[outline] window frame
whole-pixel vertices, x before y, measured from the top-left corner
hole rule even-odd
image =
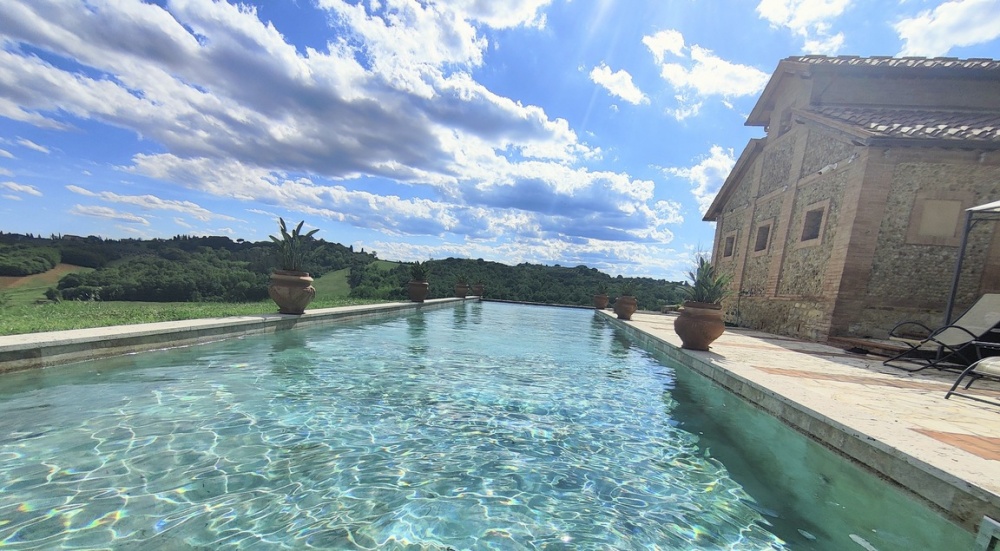
[[[798,225],[796,248],[800,248],[817,246],[823,243],[827,222],[829,217],[830,205],[830,200],[826,199],[809,204],[802,209],[801,219]],[[803,237],[805,233],[808,214],[817,211],[823,211],[818,224],[816,237],[805,239]]]
[[[736,255],[736,231],[730,231],[723,235],[720,245],[720,257],[724,260],[728,261],[734,259]]]
[[[754,241],[751,253],[752,256],[759,256],[767,254],[770,250],[774,237],[773,231],[774,227],[774,218],[772,218],[759,223],[756,227],[754,234]],[[758,247],[760,239],[760,233],[762,229],[767,229],[767,234],[766,241],[761,249],[756,248]]]

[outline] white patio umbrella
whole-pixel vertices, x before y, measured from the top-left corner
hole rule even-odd
[[[967,244],[968,237],[970,232],[977,222],[991,220],[995,221],[1000,220],[1000,200],[966,209],[966,222],[956,263],[949,300],[946,308],[945,325],[951,324],[954,305],[958,289],[962,266]]]

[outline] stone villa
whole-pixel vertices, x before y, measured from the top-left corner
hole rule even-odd
[[[717,222],[712,260],[721,271],[733,274],[733,294],[726,302],[727,319],[741,326],[817,340],[838,336],[883,338],[899,320],[917,319],[936,327],[942,323],[965,223],[965,209],[1000,199],[1000,61],[983,59],[795,56],[781,60],[745,123],[766,128],[766,137],[749,141],[703,220]],[[978,223],[970,233],[957,298],[958,314],[985,292],[1000,292],[1000,222]]]

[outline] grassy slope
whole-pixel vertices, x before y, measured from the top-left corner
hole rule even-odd
[[[61,265],[52,271],[23,278],[0,278],[0,292],[7,297],[7,303],[0,310],[0,335],[5,335],[164,321],[272,313],[276,312],[276,306],[269,300],[255,303],[212,303],[93,302],[71,301],[37,304],[35,299],[44,298],[43,292],[49,287],[55,285],[59,278],[71,271],[80,271],[89,269]],[[309,309],[325,308],[380,301],[349,299],[348,269],[327,273],[313,283],[318,296]]]
[[[21,277],[14,277],[0,276],[0,293],[6,297],[7,305],[31,304],[38,300],[44,300],[46,290],[50,287],[55,287],[60,278],[71,272],[88,272],[94,269],[65,264],[59,264],[55,268],[44,273]]]
[[[317,292],[317,299],[320,300],[327,298],[346,298],[350,292],[350,287],[348,283],[349,268],[330,272],[317,279],[312,283]]]

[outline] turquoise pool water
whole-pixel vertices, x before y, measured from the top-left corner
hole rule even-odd
[[[851,467],[821,449],[691,374],[676,371],[634,345],[589,311],[476,303],[376,322],[329,326],[2,376],[0,395],[0,549],[700,549],[964,549],[973,538]],[[843,511],[863,506],[861,524]],[[815,463],[820,470],[806,470],[799,463]]]

